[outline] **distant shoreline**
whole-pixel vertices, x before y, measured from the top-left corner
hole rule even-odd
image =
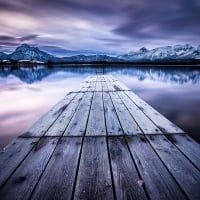
[[[183,66],[190,67],[188,66],[195,67],[200,67],[200,60],[196,60],[198,61],[191,61],[193,62],[188,61],[178,62],[75,62],[49,63],[28,63],[24,62],[10,63],[0,63],[0,67],[5,66],[15,66],[15,67],[19,66],[23,67],[28,66],[26,67],[33,66],[48,66],[48,67],[68,65],[68,66],[73,65],[82,65],[93,66],[91,65],[99,66],[103,66],[108,67],[108,65],[111,66],[115,65],[114,66],[118,65],[122,66],[126,65],[127,67],[130,66],[132,66],[131,67],[135,65],[140,66],[162,66],[167,67],[165,66],[174,67]]]

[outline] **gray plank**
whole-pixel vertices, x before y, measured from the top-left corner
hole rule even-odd
[[[77,180],[75,191],[74,199],[85,199],[90,200],[107,199],[112,200],[113,198],[113,193],[111,177],[109,163],[107,148],[106,141],[105,137],[85,137],[83,145],[83,148],[80,163]]]
[[[116,89],[120,90],[120,88],[116,88],[113,86],[115,85],[111,83],[113,82],[106,82],[108,90],[108,91],[112,91],[110,92],[115,91],[116,91]]]
[[[109,74],[110,75],[106,75],[108,81],[109,80],[111,82],[117,81],[117,79],[111,75]]]
[[[94,94],[91,108],[90,112],[87,126],[86,133],[87,136],[102,135],[106,135],[106,129],[104,116],[103,101],[102,96],[102,92],[94,92]]]
[[[99,81],[97,82],[96,83],[95,91],[102,91],[101,81],[100,83]]]
[[[81,93],[77,93],[76,97],[72,100],[68,106],[57,119],[54,123],[49,129],[46,133],[45,136],[59,136],[63,135],[64,132],[71,119],[83,97],[84,93],[80,92]]]
[[[189,160],[177,149],[175,145],[174,145],[163,135],[151,135],[153,136],[146,135],[146,136],[157,153],[162,160],[165,164],[168,169],[185,192],[190,199],[195,200],[199,200],[200,198],[200,174],[199,170],[195,168]]]
[[[78,137],[68,138],[64,137],[66,138],[61,138],[45,170],[33,194],[31,199],[54,200],[71,199],[72,195],[75,178],[76,171],[78,166],[78,162],[80,151],[82,138]]]
[[[110,81],[108,77],[108,75],[104,75],[104,80],[105,82],[109,82]]]
[[[114,107],[109,94],[108,92],[103,92],[103,96],[104,108],[106,122],[107,134],[110,135],[122,135],[123,133],[122,129],[120,124]]]
[[[108,91],[107,85],[105,81],[103,82],[101,82],[102,87],[102,91]]]
[[[43,171],[44,170],[51,155],[52,154],[58,140],[57,138],[42,138],[34,147],[33,149],[26,158],[23,162],[11,177],[6,184],[2,189],[0,193],[1,200],[9,200],[14,198],[15,200],[28,199],[29,199],[30,196]]]
[[[50,110],[45,114],[37,121],[35,122],[31,128],[27,130],[25,134],[22,136],[41,136],[45,134],[45,133],[48,129],[62,112],[66,109],[69,104],[76,94],[77,93],[69,93],[67,96],[60,101]]]
[[[117,94],[117,92],[109,92],[110,95],[116,111],[121,125],[124,132],[124,134],[128,135],[132,135],[142,133],[140,129],[131,115],[121,100]]]
[[[85,93],[81,102],[79,105],[79,106],[69,124],[66,130],[65,131],[64,136],[71,135],[76,136],[80,136],[84,135],[84,134],[86,130],[87,121],[89,116],[89,113],[91,105],[93,94],[93,92],[88,92],[86,93]]]
[[[174,199],[172,200],[182,199],[180,200],[186,199],[182,192],[176,183],[173,178],[154,151],[151,146],[143,135],[139,135],[141,136],[128,137],[127,140],[132,154],[137,166],[145,185],[147,191],[151,199],[156,200],[169,200]]]
[[[85,79],[84,78],[84,82],[88,82],[91,81],[92,77],[91,75],[89,76]]]
[[[116,80],[115,83],[115,85],[120,88],[122,89],[120,90],[130,90],[127,86],[120,82],[121,81]]]
[[[114,180],[115,188],[116,198],[120,200],[139,199],[147,199],[146,195],[144,191],[144,187],[139,185],[138,182],[140,180],[139,176],[135,167],[129,151],[125,141],[123,137],[109,137],[108,141],[109,145],[109,149],[111,160],[112,171]]]
[[[123,91],[121,92],[117,92],[117,93],[120,97],[122,101],[126,106],[127,108],[130,112],[144,134],[160,134],[162,133],[158,127],[140,110]]]
[[[84,81],[81,85],[80,89],[81,87],[80,91],[82,92],[84,92],[88,91],[88,89],[90,85],[91,84],[87,81]]]
[[[90,82],[90,84],[88,88],[88,91],[95,91],[96,85],[96,81],[92,81],[94,82]]]
[[[0,189],[2,186],[9,177],[15,170],[18,166],[24,159],[28,154],[31,150],[35,144],[39,139],[40,138],[15,138],[10,144],[6,146],[6,148],[1,151],[0,152]]]
[[[132,92],[130,91],[125,91],[125,92],[136,105],[152,120],[159,128],[162,132],[167,133],[183,133],[185,132],[171,122],[157,111],[154,109],[140,98]]]
[[[200,144],[193,140],[192,138],[185,134],[175,134],[171,135],[167,135],[168,137],[167,138],[181,150],[193,163],[199,170],[200,168]]]

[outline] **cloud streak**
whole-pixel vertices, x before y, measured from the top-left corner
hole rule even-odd
[[[195,46],[200,43],[199,39],[200,29],[199,23],[200,15],[200,5],[199,0],[169,0],[165,2],[157,0],[103,0],[99,1],[87,0],[59,0],[55,1],[51,0],[14,0],[0,0],[0,26],[2,35],[0,37],[1,49],[8,46],[13,47],[25,42],[40,46],[57,46],[55,48],[76,50],[91,49],[97,51],[126,51],[136,49],[145,46],[149,48],[165,45],[171,45],[179,43],[190,43]]]

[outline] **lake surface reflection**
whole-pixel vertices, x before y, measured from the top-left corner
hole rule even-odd
[[[93,66],[88,67],[88,65],[76,65],[69,67],[53,67],[49,68],[44,66],[28,68],[23,67],[19,68],[13,67],[1,67],[0,72],[0,148],[3,148],[13,138],[21,134],[26,130],[41,116],[70,91],[77,90],[80,86],[81,82],[89,75],[96,74],[96,68]],[[146,101],[173,122],[183,129],[192,137],[199,142],[200,140],[200,125],[199,121],[200,117],[200,69],[180,68],[146,67],[106,67],[104,70],[105,74],[111,74],[125,84],[138,95]]]

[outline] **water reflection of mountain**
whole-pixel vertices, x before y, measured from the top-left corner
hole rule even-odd
[[[174,69],[170,67],[171,68],[131,68],[133,69],[129,68],[120,69],[113,71],[112,69],[108,69],[107,72],[109,72],[113,74],[114,75],[125,75],[137,78],[138,80],[142,81],[146,79],[154,80],[162,82],[172,82],[180,84],[188,83],[190,82],[193,84],[200,82],[200,70],[198,69],[178,69],[174,68]]]
[[[129,68],[131,67],[124,68],[126,67],[120,68],[111,67],[109,68],[105,68],[105,73],[111,73],[114,75],[126,75],[130,77],[134,77],[142,81],[146,79],[154,80],[164,82],[173,82],[177,83],[182,84],[190,82],[194,84],[198,83],[200,80],[200,70],[196,69],[166,68],[151,68],[135,67]],[[20,80],[29,84],[39,81],[53,74],[60,72],[64,72],[64,78],[76,76],[85,75],[95,74],[96,68],[92,67],[80,66],[82,67],[77,66],[69,67],[42,67],[31,67],[27,68],[23,67],[15,68],[17,67],[0,67],[0,77],[6,77],[10,75],[13,75],[19,78]]]
[[[95,73],[95,69],[84,67],[75,67],[71,68],[61,67],[32,67],[26,68],[22,67],[18,68],[8,67],[2,67],[4,68],[0,68],[0,77],[6,77],[10,75],[13,75],[19,78],[20,80],[29,84],[39,81],[53,74],[60,72],[64,72],[65,74],[64,78],[70,77],[77,76],[78,73],[80,77],[80,74],[86,75],[90,75],[91,73]]]

